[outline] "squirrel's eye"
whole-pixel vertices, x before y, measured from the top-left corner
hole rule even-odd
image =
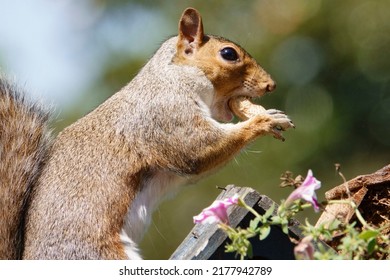
[[[238,59],[238,55],[235,49],[230,47],[225,47],[227,48],[223,48],[220,52],[220,56],[221,55],[223,59],[230,61],[236,61]]]

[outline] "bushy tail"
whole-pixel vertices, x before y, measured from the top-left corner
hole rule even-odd
[[[45,160],[50,141],[50,133],[48,129],[48,113],[43,110],[39,105],[27,102],[18,88],[0,75],[0,259],[20,259],[23,247],[23,236],[24,218],[29,195],[32,187],[37,179],[39,175]]]

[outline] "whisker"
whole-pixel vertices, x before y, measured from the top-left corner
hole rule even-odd
[[[165,241],[167,241],[166,237],[164,235],[159,229],[155,221],[154,220],[153,218],[152,220],[152,224],[154,228],[160,237]],[[157,209],[156,210],[156,211],[161,219],[161,212],[159,208]]]
[[[246,150],[248,153],[259,154],[263,153],[263,151],[257,150],[252,150],[246,149]]]

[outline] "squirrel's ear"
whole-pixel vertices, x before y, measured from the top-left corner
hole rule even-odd
[[[199,48],[203,41],[204,33],[203,28],[202,19],[199,13],[196,9],[191,8],[187,8],[183,13],[179,22],[178,48],[179,49],[184,49],[185,53],[188,54]]]

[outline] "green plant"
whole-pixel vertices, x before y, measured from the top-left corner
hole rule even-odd
[[[252,246],[249,239],[257,236],[261,240],[267,238],[270,233],[272,225],[280,226],[284,233],[288,235],[288,226],[291,220],[297,213],[312,206],[317,213],[321,208],[314,191],[320,188],[321,184],[313,175],[310,169],[305,179],[292,179],[292,174],[288,173],[283,176],[283,186],[292,185],[297,187],[286,200],[282,201],[277,210],[277,214],[273,215],[275,208],[275,204],[262,215],[246,204],[243,199],[236,196],[222,201],[215,201],[212,206],[205,209],[194,221],[198,223],[211,222],[218,222],[220,228],[226,232],[231,242],[226,245],[226,252],[235,252],[241,259],[252,258]],[[389,255],[388,249],[384,248],[380,244],[389,244],[389,236],[382,234],[382,228],[374,228],[367,223],[362,216],[356,204],[351,200],[333,200],[326,203],[335,204],[340,203],[350,205],[354,211],[357,218],[361,225],[361,229],[356,227],[356,222],[345,224],[336,219],[329,223],[320,225],[316,227],[311,224],[306,220],[305,225],[302,225],[302,229],[305,236],[295,247],[294,251],[296,259],[368,259],[375,258],[375,253],[378,252],[382,255]],[[234,228],[229,225],[226,212],[227,208],[235,204],[245,208],[256,217],[251,221],[248,228]],[[322,240],[326,242],[332,241],[335,237],[341,239],[335,251],[327,249],[319,243],[318,250],[314,249],[313,241],[317,241]],[[340,176],[345,180],[344,176],[339,172]],[[347,193],[349,193],[348,186],[346,185]]]

